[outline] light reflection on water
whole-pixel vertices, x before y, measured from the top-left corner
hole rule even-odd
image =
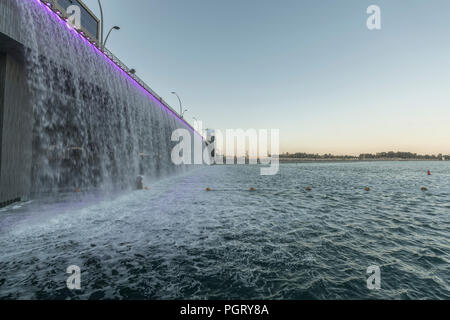
[[[115,194],[67,194],[12,206],[0,212],[0,298],[63,299],[113,298],[136,299],[353,299],[379,298],[396,299],[421,298],[450,298],[450,227],[450,162],[371,162],[367,163],[331,163],[287,164],[281,166],[281,174],[276,176],[260,176],[258,166],[217,166],[198,169],[184,175],[152,183],[149,191],[124,192]],[[82,269],[82,290],[77,292],[65,288],[66,268],[74,263]],[[366,288],[366,268],[378,264],[381,268],[381,291],[371,291]],[[426,186],[430,191],[422,192],[420,186]],[[370,186],[371,192],[364,191],[365,186]],[[306,191],[305,186],[311,186],[313,191]],[[433,176],[425,175],[429,168]]]

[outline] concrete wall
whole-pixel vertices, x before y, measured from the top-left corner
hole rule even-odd
[[[27,197],[30,190],[31,161],[32,143],[32,113],[26,81],[26,72],[24,64],[18,59],[7,53],[0,53],[0,206],[6,202],[17,199]]]

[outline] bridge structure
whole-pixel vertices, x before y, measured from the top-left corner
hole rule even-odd
[[[18,8],[18,1],[38,3],[53,19],[67,21],[68,17],[67,13],[63,10],[62,5],[67,0],[1,0],[0,5],[0,207],[8,205],[14,202],[26,199],[30,196],[33,152],[33,107],[26,66],[27,37],[21,24],[20,10]],[[192,131],[195,136],[204,140],[200,134],[160,96],[155,92],[141,79],[137,76],[134,70],[129,68],[118,58],[106,48],[102,48],[98,40],[98,34],[94,35],[92,25],[90,29],[84,27],[69,31],[77,33],[79,37],[84,39],[86,46],[91,46],[118,68],[122,71],[124,77],[147,92],[171,117],[175,117],[182,125]],[[89,11],[97,22],[97,18]]]

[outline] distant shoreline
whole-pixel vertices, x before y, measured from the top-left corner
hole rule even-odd
[[[358,158],[350,159],[335,158],[321,159],[295,158],[281,158],[280,156],[279,161],[281,163],[312,163],[335,162],[389,162],[387,161],[394,162],[405,162],[409,161],[422,162],[428,161],[441,162],[449,162],[450,160],[425,159],[413,159],[391,158],[369,159],[362,159]]]
[[[413,159],[391,158],[367,159],[353,158],[349,158],[345,159],[341,158],[330,158],[324,159],[316,158],[318,159],[304,158],[278,158],[279,163],[289,164],[287,163],[344,163],[367,162],[450,162],[450,159],[443,160],[433,159]],[[226,160],[224,158],[223,164],[228,164],[232,165],[237,164],[237,160],[235,160],[231,163],[226,163]],[[245,159],[245,164],[251,164],[248,158]],[[260,164],[259,159],[258,160],[258,164]]]

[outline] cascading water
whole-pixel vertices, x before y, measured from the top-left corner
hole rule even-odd
[[[178,128],[187,128],[187,126],[167,110],[146,91],[135,83],[121,70],[97,50],[46,10],[45,6],[34,0],[4,0],[15,2],[21,18],[21,34],[25,35],[26,52],[25,56],[28,72],[28,81],[34,113],[33,142],[32,189],[34,193],[61,191],[66,189],[99,187],[106,188],[131,186],[138,175],[143,174],[151,177],[168,175],[187,168],[174,166],[170,158],[171,150],[174,144],[171,140],[171,132]]]

